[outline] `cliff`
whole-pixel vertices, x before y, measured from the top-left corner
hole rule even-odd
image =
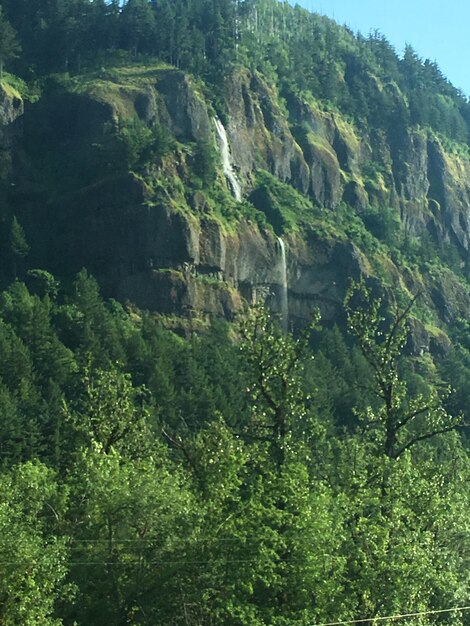
[[[23,115],[22,105],[4,92],[1,110],[3,129],[8,129],[20,115],[22,134],[14,146],[7,198],[25,229],[30,246],[29,267],[44,267],[62,277],[86,267],[98,277],[106,294],[165,315],[188,316],[216,315],[231,319],[247,304],[263,299],[280,313],[287,281],[289,324],[297,326],[308,321],[315,306],[328,321],[337,318],[349,279],[362,276],[402,300],[421,290],[423,307],[433,319],[447,323],[470,312],[470,297],[466,281],[470,228],[470,156],[448,144],[433,131],[410,126],[391,140],[379,129],[361,129],[338,111],[328,110],[311,96],[292,95],[285,99],[263,75],[238,65],[225,78],[216,102],[202,83],[174,67],[137,65],[98,72],[74,79],[51,80],[38,102],[28,105]],[[445,261],[431,272],[425,258],[416,260],[416,250],[428,245]],[[430,338],[422,322],[418,323],[428,345]]]

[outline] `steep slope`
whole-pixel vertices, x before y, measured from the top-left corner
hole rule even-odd
[[[360,37],[324,18],[273,0],[1,0],[0,31],[10,19],[24,50],[15,60],[14,45],[4,62],[27,80],[5,74],[0,82],[0,488],[0,624],[180,626],[294,626],[383,620],[401,610],[417,614],[421,626],[430,626],[443,618],[462,626],[470,582],[468,412],[470,357],[469,227],[470,103],[430,64],[408,49],[401,60],[382,36]]]
[[[4,284],[38,266],[66,279],[84,267],[97,276],[106,294],[165,315],[188,317],[221,316],[231,319],[248,303],[265,300],[294,326],[306,324],[314,307],[320,307],[325,320],[337,319],[349,279],[364,276],[393,301],[404,302],[413,294],[422,291],[415,331],[426,348],[437,338],[435,327],[469,315],[470,301],[467,278],[470,229],[470,156],[465,137],[465,103],[434,67],[422,63],[408,51],[401,64],[384,39],[361,40],[325,19],[273,4],[274,32],[260,31],[255,40],[249,38],[251,14],[245,15],[243,43],[223,74],[199,76],[160,62],[116,64],[76,76],[52,75],[42,81],[41,95],[28,102],[23,116],[22,102],[4,87],[2,114],[5,163],[2,179],[4,235],[2,272]],[[296,68],[288,75],[305,25],[336,40],[333,64],[317,85],[313,79],[302,87]],[[415,110],[417,95],[409,77],[418,71],[439,115],[432,117],[424,106],[420,119]],[[282,19],[298,24],[298,33],[285,40],[273,37]],[[320,37],[316,45],[315,53],[324,54],[326,45]],[[242,55],[253,51],[252,62]],[[19,231],[13,236],[14,216]]]
[[[181,71],[161,66],[132,66],[51,84],[39,101],[28,106],[22,120],[23,136],[16,150],[8,195],[32,248],[28,260],[29,266],[45,267],[58,275],[71,275],[84,266],[97,276],[108,294],[160,313],[185,316],[209,313],[231,318],[245,303],[267,298],[276,311],[282,308],[283,275],[287,271],[289,316],[292,323],[306,323],[316,305],[330,319],[336,315],[349,279],[365,275],[407,294],[424,289],[428,305],[447,321],[467,314],[470,299],[463,281],[442,266],[429,278],[422,258],[413,263],[413,247],[434,246],[436,250],[452,250],[455,265],[465,270],[469,238],[469,157],[448,149],[432,131],[409,129],[394,146],[378,131],[361,131],[338,112],[327,112],[314,98],[293,97],[283,104],[278,91],[258,73],[252,74],[245,68],[235,68],[224,82],[224,100],[217,111],[205,92],[205,87]],[[223,160],[229,158],[244,195],[239,203]],[[283,265],[280,235],[287,248],[287,269]],[[221,128],[226,134],[225,158],[220,140]],[[454,295],[442,299],[443,282]]]

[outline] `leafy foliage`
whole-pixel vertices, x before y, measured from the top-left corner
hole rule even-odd
[[[2,206],[0,325],[0,623],[8,625],[179,625],[288,626],[374,618],[406,610],[429,611],[466,603],[469,585],[469,463],[466,433],[470,359],[467,321],[454,323],[455,347],[438,363],[429,354],[408,356],[406,346],[415,301],[393,308],[378,296],[377,282],[353,284],[346,297],[344,323],[327,329],[317,318],[303,336],[286,333],[263,307],[254,307],[236,327],[210,321],[199,334],[168,331],[164,320],[101,298],[97,281],[84,270],[64,283],[36,265],[35,232],[23,219],[36,211],[25,190],[19,207],[12,201]],[[110,87],[106,79],[117,67],[152,57],[193,73],[199,87],[223,115],[221,87],[226,72],[241,65],[275,83],[280,109],[289,110],[296,140],[301,143],[308,129],[296,126],[294,102],[315,102],[325,115],[338,110],[348,140],[365,125],[390,145],[397,164],[410,127],[429,127],[452,142],[468,142],[469,104],[431,61],[422,61],[410,46],[401,59],[383,35],[357,36],[324,17],[272,0],[54,0],[3,0],[0,18],[0,74],[4,62],[25,78],[64,95],[63,84],[81,85],[70,76],[94,69],[94,86]],[[41,182],[41,201],[50,202],[48,179],[61,179],[54,187],[61,206],[69,201],[65,192],[95,186],[97,174],[106,178],[125,173],[154,192],[156,202],[169,191],[203,215],[214,202],[217,211],[269,223],[279,235],[306,225],[325,242],[350,239],[373,257],[387,250],[422,265],[436,263],[431,241],[410,239],[388,201],[360,208],[354,216],[346,204],[327,215],[289,185],[262,171],[252,181],[251,204],[231,202],[218,185],[215,146],[204,140],[179,145],[162,124],[116,114],[90,146],[89,136],[79,138],[79,155],[67,153],[67,124],[52,137],[44,110],[44,122],[34,130],[37,170],[27,173]],[[373,160],[363,169],[365,189],[383,190],[388,172]],[[6,201],[16,197],[6,170],[1,166]],[[153,172],[168,161],[166,180],[151,180]],[[431,614],[416,620],[421,626],[439,622]],[[353,192],[363,185],[342,171]],[[451,615],[447,622],[461,626],[461,616]]]
[[[346,307],[363,356],[346,342],[339,329],[323,330],[317,321],[299,338],[284,333],[264,308],[256,307],[230,336],[219,322],[199,336],[182,340],[149,316],[138,317],[101,298],[95,281],[83,271],[69,290],[30,292],[18,281],[2,294],[0,312],[0,423],[1,552],[0,614],[5,624],[182,624],[286,625],[379,616],[409,607],[424,611],[463,603],[468,585],[468,453],[458,433],[459,413],[444,413],[434,387],[421,396],[414,393],[400,366],[410,306],[393,319],[383,320],[381,304],[363,284],[351,289]],[[58,286],[53,276],[35,271],[42,284]],[[389,426],[395,428],[395,441],[388,445]],[[312,330],[318,347],[311,352]]]

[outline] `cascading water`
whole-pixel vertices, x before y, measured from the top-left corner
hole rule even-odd
[[[241,186],[234,169],[227,136],[226,130],[222,123],[218,118],[214,118],[214,121],[217,133],[217,141],[220,151],[222,159],[223,170],[231,192],[235,199],[240,203],[242,199],[242,191]]]
[[[277,239],[280,250],[280,266],[281,282],[280,301],[281,323],[282,327],[286,332],[288,329],[288,314],[289,316],[288,302],[287,269],[286,250],[285,244],[282,238],[278,237]]]

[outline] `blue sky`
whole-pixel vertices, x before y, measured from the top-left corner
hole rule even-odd
[[[436,61],[444,74],[457,87],[470,97],[470,0],[401,0],[297,0],[298,4],[316,12],[322,13],[331,17],[341,24],[346,24],[355,31],[359,30],[366,35],[372,30],[379,29],[395,47],[400,55],[405,44],[409,42],[421,57]],[[290,0],[293,5],[296,0]]]

